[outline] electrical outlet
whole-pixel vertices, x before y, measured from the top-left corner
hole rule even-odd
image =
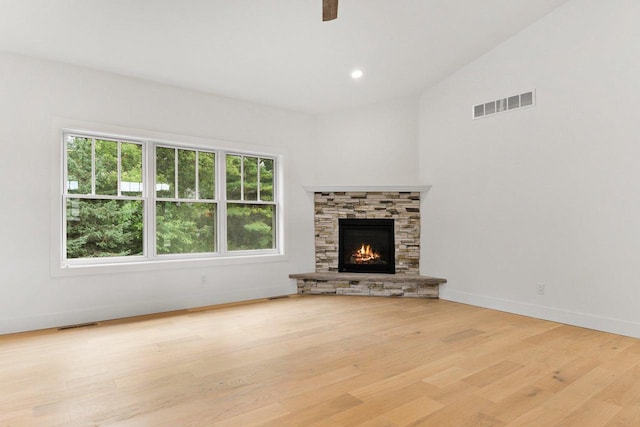
[[[537,287],[536,287],[538,296],[539,295],[545,295],[545,284],[543,283],[537,283]]]
[[[207,276],[203,274],[202,276],[201,274],[201,283],[204,284],[207,282]]]

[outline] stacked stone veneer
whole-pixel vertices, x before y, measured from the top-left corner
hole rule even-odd
[[[413,297],[424,298],[439,298],[439,283],[446,283],[445,279],[423,276],[407,275],[344,273],[323,272],[313,273],[290,274],[289,277],[297,280],[298,294],[307,294],[342,295]]]
[[[420,229],[420,192],[315,192],[314,196],[315,216],[315,242],[316,272],[338,272],[338,244],[339,240],[338,219],[342,218],[365,219],[394,219],[396,274],[419,275]]]

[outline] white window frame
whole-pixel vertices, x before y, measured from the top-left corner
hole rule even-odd
[[[195,138],[185,137],[186,143],[177,142],[173,139],[155,138],[82,130],[71,128],[61,128],[57,135],[62,134],[62,144],[58,143],[59,149],[55,153],[59,160],[57,174],[59,184],[56,188],[58,202],[51,205],[57,209],[57,214],[52,216],[52,224],[58,231],[54,236],[52,247],[52,275],[57,276],[61,275],[94,273],[96,269],[112,272],[122,271],[122,268],[135,270],[152,268],[175,267],[177,262],[180,267],[208,264],[232,264],[250,262],[271,262],[275,257],[284,258],[284,219],[282,179],[283,155],[249,149],[245,150],[231,149],[222,141],[213,141],[197,139],[197,143],[190,142]],[[66,143],[67,135],[143,144],[143,190],[144,216],[143,255],[137,256],[66,259],[66,206],[67,192]],[[155,189],[155,150],[157,146],[193,150],[215,153],[215,193],[217,207],[216,252],[208,253],[168,254],[156,254],[155,244],[156,240],[155,211],[156,198]],[[226,206],[226,154],[233,154],[271,159],[274,161],[274,201],[269,203],[275,205],[274,234],[274,248],[242,251],[227,251]],[[211,142],[222,143],[213,147]],[[185,202],[199,202],[191,199]]]
[[[152,248],[150,255],[153,260],[190,259],[217,257],[230,255],[220,250],[220,213],[219,208],[220,204],[219,175],[219,162],[220,151],[216,149],[164,143],[150,141],[148,148],[149,156],[151,159],[152,170],[149,175],[154,179],[151,185],[153,195],[150,195],[149,200],[154,205],[150,206],[151,214],[147,224],[150,228],[147,238],[149,248]],[[174,254],[158,254],[156,236],[157,229],[156,212],[156,202],[158,201],[189,203],[208,203],[216,205],[216,218],[215,229],[216,241],[215,245],[217,250],[213,252]],[[214,199],[209,199],[203,200],[198,198],[190,199],[180,198],[178,194],[177,175],[177,170],[178,162],[176,158],[176,175],[174,185],[174,198],[157,197],[155,177],[156,177],[156,152],[157,148],[183,149],[196,151],[196,153],[201,152],[213,153],[215,156],[215,178]],[[199,183],[196,180],[196,188]]]
[[[105,258],[87,258],[67,259],[66,254],[66,236],[67,232],[66,203],[68,199],[103,200],[141,200],[143,204],[143,219],[146,226],[147,212],[149,208],[147,200],[147,160],[145,154],[145,146],[144,142],[121,137],[117,137],[97,134],[81,133],[70,131],[63,133],[63,167],[62,174],[63,178],[62,211],[62,226],[63,246],[62,251],[63,263],[80,265],[114,263],[144,261],[148,256],[148,243],[144,237],[147,231],[143,231],[142,247],[143,255],[133,255],[122,257],[117,256]],[[91,176],[91,194],[78,194],[68,193],[67,167],[67,143],[68,137],[78,137],[91,139],[92,143]],[[96,169],[95,146],[98,139],[118,142],[117,185],[117,195],[102,195],[96,194]],[[141,196],[127,196],[121,195],[121,179],[120,174],[121,168],[120,143],[136,144],[142,146],[142,169],[143,187]]]
[[[221,225],[224,229],[224,237],[221,242],[221,250],[225,253],[231,253],[245,256],[257,253],[273,253],[277,252],[279,245],[280,233],[278,233],[278,219],[280,207],[277,201],[279,189],[278,168],[278,160],[273,156],[264,155],[248,152],[226,150],[221,153],[221,162],[225,164],[225,170],[220,172],[223,175],[222,180],[224,187],[219,189],[224,193],[224,202],[222,203],[224,212],[224,220]],[[275,230],[273,231],[274,249],[261,249],[228,251],[227,247],[228,243],[227,228],[227,204],[270,205],[274,206],[276,217],[274,221]],[[274,161],[274,172],[273,201],[264,201],[260,200],[260,170],[258,167],[257,183],[257,200],[247,200],[244,196],[244,160],[241,161],[241,179],[243,184],[241,186],[241,200],[227,199],[226,192],[226,158],[228,155],[235,156],[241,156],[241,160],[245,157],[255,157],[259,159],[269,159]]]

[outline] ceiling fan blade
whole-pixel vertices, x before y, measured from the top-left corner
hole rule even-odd
[[[328,21],[333,20],[337,18],[338,6],[338,0],[323,0],[323,21]]]

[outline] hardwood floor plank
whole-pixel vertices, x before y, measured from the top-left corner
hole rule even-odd
[[[539,406],[552,397],[554,393],[529,385],[525,385],[499,402],[484,409],[485,413],[494,417],[508,424],[510,422],[528,412]]]
[[[542,379],[546,371],[546,366],[533,360],[531,363],[523,365],[521,369],[515,370],[509,374],[495,380],[478,391],[479,395],[493,402],[500,402],[519,392],[522,388],[522,384],[532,384]]]
[[[507,360],[503,360],[496,364],[488,367],[467,377],[462,379],[462,381],[479,388],[485,387],[507,376],[512,373],[516,372],[523,368],[524,366]]]
[[[212,425],[216,427],[253,427],[280,418],[288,416],[289,412],[282,407],[279,403],[274,403],[274,404],[261,407],[245,413],[219,421],[215,421]]]
[[[604,402],[593,400],[589,400],[566,417],[559,422],[557,426],[578,427],[597,427],[605,425],[619,413],[621,409],[621,407]]]
[[[447,427],[486,426],[499,427],[505,425],[501,421],[484,413],[485,408],[490,407],[491,403],[486,400],[471,394],[462,399],[453,401],[431,414],[427,414],[416,422],[409,424],[409,426],[422,427],[430,426]]]
[[[611,419],[604,427],[619,427],[640,426],[640,405],[633,405],[631,406],[626,406],[621,409],[616,416]]]
[[[403,426],[414,423],[436,411],[442,408],[444,405],[428,397],[420,397],[411,401],[385,412],[382,416],[375,418],[384,420],[383,424]]]
[[[595,399],[623,407],[633,405],[640,405],[640,367],[637,366],[627,371],[621,372],[619,376],[594,396]]]
[[[422,381],[440,388],[450,385],[470,376],[470,372],[464,369],[460,368],[456,366],[446,367],[446,366],[432,374],[426,377],[422,378]]]
[[[290,413],[286,415],[261,424],[265,426],[281,427],[286,426],[304,426],[311,425],[315,423],[321,423],[326,419],[331,419],[334,414],[340,413],[354,407],[360,406],[362,402],[349,394],[342,394],[326,401],[318,403],[303,410]]]
[[[399,385],[395,388],[386,388],[379,392],[367,396],[366,399],[360,399],[362,404],[336,414],[331,417],[331,419],[345,426],[351,426],[358,425],[378,417],[407,403],[414,400],[428,395],[430,388],[427,384],[420,382],[416,382],[408,385]]]

